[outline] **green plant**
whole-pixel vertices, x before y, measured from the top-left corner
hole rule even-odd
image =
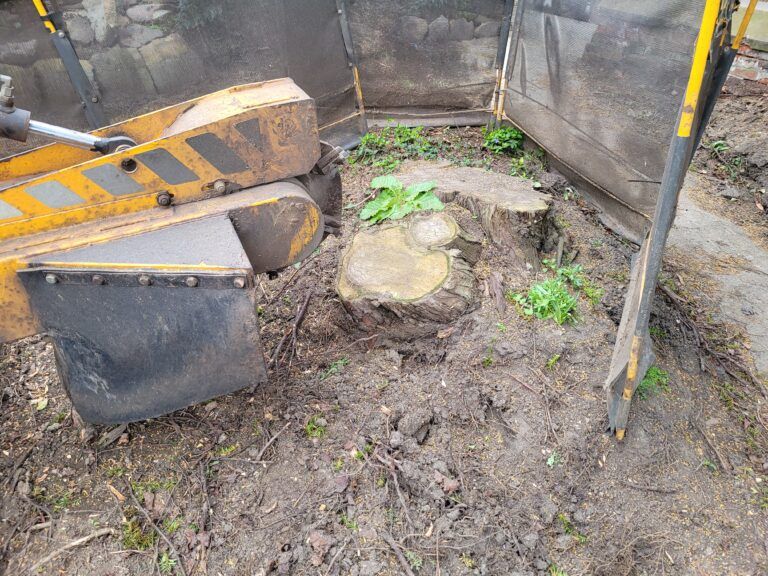
[[[553,370],[555,366],[561,358],[561,354],[557,353],[559,354],[555,354],[548,359],[546,363],[546,368],[549,370]]]
[[[467,567],[465,568],[471,569],[475,568],[476,564],[475,560],[468,554],[466,553],[462,553],[460,557],[461,562]]]
[[[502,333],[504,333],[507,331],[507,327],[505,323],[501,322],[497,322],[496,325],[497,330]]]
[[[125,467],[121,466],[111,466],[106,470],[106,474],[108,478],[121,478],[127,471]]]
[[[51,499],[52,508],[54,512],[59,512],[66,509],[79,504],[80,500],[74,496],[73,492],[64,492],[55,497]]]
[[[135,482],[131,482],[131,487],[136,496],[139,501],[143,501],[144,495],[147,492],[156,492],[159,490],[170,490],[174,488],[179,481],[175,479],[168,479],[164,480],[154,480]]]
[[[583,544],[587,542],[587,537],[583,534],[575,527],[566,514],[560,513],[557,517],[562,526],[565,533],[566,534],[571,536],[579,542],[579,544]]]
[[[494,362],[492,349],[489,347],[486,352],[485,356],[482,359],[481,364],[484,368],[488,368],[492,366]]]
[[[423,560],[418,554],[411,550],[405,550],[404,555],[409,564],[412,569],[417,571],[421,569],[423,565]]]
[[[216,454],[221,457],[227,457],[234,453],[237,450],[238,446],[237,444],[229,444],[231,445],[223,446],[217,449]]]
[[[716,472],[718,468],[716,464],[708,459],[705,459],[701,462],[700,467],[705,467],[711,471],[712,472]]]
[[[346,528],[352,531],[358,531],[358,525],[356,521],[348,517],[346,514],[342,513],[340,516],[340,523]]]
[[[168,535],[172,535],[180,529],[181,525],[181,517],[176,517],[172,519],[170,518],[163,519],[162,526],[164,530]]]
[[[709,148],[713,151],[717,153],[721,153],[726,151],[730,149],[730,147],[726,141],[722,140],[718,140],[709,144]]]
[[[667,332],[663,329],[654,325],[649,328],[649,332],[651,336],[657,339],[663,339],[667,337]]]
[[[435,145],[423,132],[424,127],[411,127],[396,125],[369,132],[363,136],[359,145],[349,160],[350,164],[362,163],[381,168],[385,171],[393,171],[401,161],[410,158],[435,158],[439,150]]]
[[[432,191],[435,186],[435,182],[428,182],[416,183],[406,187],[394,177],[389,175],[376,177],[370,184],[371,188],[381,190],[376,197],[366,203],[360,213],[360,218],[374,224],[387,219],[398,220],[415,211],[426,210],[441,210],[445,207]]]
[[[557,268],[555,261],[548,259],[542,259],[543,266],[555,272],[556,276],[566,282],[576,290],[581,292],[587,299],[594,308],[598,306],[604,294],[604,289],[593,283],[586,275],[581,265],[573,265]]]
[[[636,394],[642,401],[663,391],[668,391],[669,387],[669,373],[653,365],[647,371],[643,379],[636,389]]]
[[[490,131],[484,130],[484,138],[483,147],[495,154],[510,154],[521,149],[523,141],[523,132],[513,127],[506,126]]]
[[[156,534],[152,529],[144,530],[139,521],[134,516],[136,512],[131,507],[126,514],[127,517],[122,526],[122,544],[125,549],[142,551],[150,548],[155,545]]]
[[[333,375],[337,374],[341,372],[342,368],[348,365],[350,361],[347,357],[343,357],[331,363],[329,367],[320,375],[320,380],[324,380]]]
[[[326,426],[324,422],[320,416],[312,416],[305,426],[305,432],[308,438],[321,438],[325,435],[326,431]]]
[[[568,292],[566,285],[561,278],[553,278],[532,285],[526,294],[507,292],[506,297],[517,304],[524,315],[531,316],[541,319],[552,319],[559,325],[569,322],[576,322],[577,299]]]
[[[158,566],[161,574],[169,574],[173,572],[176,565],[176,560],[170,557],[167,551],[163,551],[160,555],[158,559]]]
[[[381,168],[384,172],[388,173],[392,172],[398,168],[401,162],[401,161],[390,154],[383,158],[372,163],[374,167]]]
[[[52,418],[53,422],[59,424],[63,422],[67,417],[69,412],[65,411],[60,411]]]
[[[550,468],[554,468],[554,467],[562,464],[563,462],[562,456],[554,449],[546,461],[547,466]]]
[[[560,569],[557,565],[553,564],[551,564],[549,568],[550,576],[568,576],[567,572],[564,570]]]
[[[332,464],[332,468],[334,472],[338,472],[342,470],[344,466],[344,459],[340,457],[335,460],[334,460]]]

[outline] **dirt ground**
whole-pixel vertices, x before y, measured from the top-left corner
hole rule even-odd
[[[718,294],[679,258],[668,262],[661,282],[671,296],[659,293],[652,320],[658,367],[670,373],[669,383],[634,400],[626,439],[621,444],[608,434],[603,385],[621,312],[633,247],[600,225],[595,211],[566,183],[531,166],[530,172],[554,198],[555,221],[568,238],[566,252],[605,293],[599,306],[579,301],[579,320],[570,326],[523,318],[512,304],[501,312],[486,290],[479,308],[434,335],[411,342],[396,342],[355,330],[333,287],[339,253],[359,225],[357,214],[376,170],[357,164],[344,169],[345,228],[340,238],[328,238],[318,254],[273,280],[261,278],[263,344],[268,356],[291,325],[307,294],[311,299],[292,363],[272,370],[267,384],[119,430],[78,428],[56,374],[51,347],[42,336],[3,346],[0,358],[1,466],[0,555],[4,572],[19,575],[81,536],[100,535],[47,561],[33,573],[110,575],[147,574],[337,574],[359,576],[407,574],[568,575],[755,575],[768,573],[768,461],[765,400],[749,375],[749,342],[737,327],[718,322],[709,311]],[[441,144],[440,158],[508,173],[514,161],[482,153],[479,129],[434,129],[429,136]],[[726,163],[735,153],[755,191],[765,170],[751,154],[729,148],[724,161],[703,147],[695,165],[711,167],[711,192],[700,202],[721,202],[720,191],[732,183]],[[766,96],[727,96],[718,107],[707,144],[735,118],[752,118],[743,129],[757,131],[766,125]],[[492,272],[502,273],[504,289],[524,290],[538,275],[516,271],[502,251],[489,244],[474,269],[484,289]],[[756,235],[766,237],[766,216],[756,207],[754,192],[725,204]],[[153,532],[148,517],[161,529],[162,539]]]

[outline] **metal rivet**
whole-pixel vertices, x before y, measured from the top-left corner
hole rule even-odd
[[[234,277],[233,283],[235,287],[240,289],[245,287],[246,283],[246,282],[245,278],[240,277],[236,277],[235,279]]]
[[[185,282],[186,286],[190,287],[190,288],[198,286],[199,282],[198,278],[197,278],[193,276],[190,276],[186,278]]]
[[[172,195],[167,192],[161,192],[156,196],[156,200],[159,205],[165,207],[170,206],[172,202]]]
[[[97,285],[101,285],[105,284],[105,278],[101,275],[95,275],[91,277],[92,284]]]
[[[143,274],[138,277],[138,281],[141,286],[148,286],[151,284],[151,280],[150,276],[146,275]]]
[[[213,188],[216,193],[221,194],[225,194],[227,190],[227,185],[225,181],[221,180],[218,180],[214,182]]]
[[[48,284],[56,284],[58,281],[57,275],[53,274],[46,274],[45,279]]]

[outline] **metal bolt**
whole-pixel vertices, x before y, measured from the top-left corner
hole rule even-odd
[[[99,99],[97,95],[96,97],[95,95],[91,97],[91,102],[94,103],[98,103]]]
[[[172,202],[172,196],[167,192],[161,192],[156,196],[156,200],[159,205],[165,207],[170,206]]]
[[[138,277],[138,281],[141,286],[147,286],[151,285],[151,277],[145,274],[143,274]]]
[[[60,31],[57,33],[58,37],[63,38],[65,37],[65,33],[62,31]]]
[[[245,278],[240,277],[236,277],[233,281],[235,288],[241,289],[245,287],[246,283],[246,282]]]
[[[98,275],[93,275],[91,280],[93,285],[104,285],[105,283],[105,278],[101,275],[96,274]]]
[[[185,282],[186,286],[190,287],[190,288],[198,286],[199,282],[198,278],[197,278],[193,276],[190,276],[186,278]]]
[[[45,279],[48,284],[56,284],[58,281],[57,275],[53,274],[46,274]]]
[[[227,190],[227,185],[225,181],[221,180],[218,180],[214,182],[213,188],[216,193],[221,194],[225,194]]]

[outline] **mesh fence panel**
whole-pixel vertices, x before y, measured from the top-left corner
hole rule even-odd
[[[496,70],[507,39],[499,39],[507,2],[500,0],[187,0],[159,4],[144,0],[61,0],[62,17],[87,73],[101,92],[108,117],[116,121],[232,85],[289,76],[316,99],[320,126],[334,126],[323,135],[337,143],[351,143],[360,133],[353,81],[338,8],[345,7],[358,58],[363,92],[368,111],[412,117],[424,123],[446,111],[480,111],[485,119],[496,87]],[[554,156],[590,183],[608,223],[635,240],[651,216],[668,146],[687,78],[704,0],[516,0],[505,113]],[[18,87],[18,105],[31,109],[37,119],[85,129],[82,108],[30,0],[0,0],[0,72],[12,75]],[[0,142],[0,155],[9,152],[8,143]]]
[[[686,84],[704,1],[677,0],[661,3],[650,0],[589,1],[520,0],[515,20],[520,23],[506,105],[506,114],[552,154],[594,184],[609,223],[630,237],[636,239],[652,214],[670,140]]]
[[[350,3],[350,24],[360,63],[366,106],[370,109],[470,110],[488,108],[496,82],[495,68],[502,17],[504,12],[504,0],[356,0]]]

